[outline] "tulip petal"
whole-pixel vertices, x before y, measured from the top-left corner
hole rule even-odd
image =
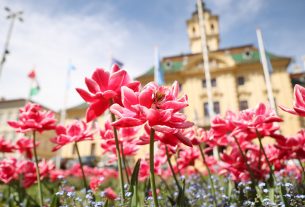
[[[160,132],[168,134],[171,134],[177,132],[178,130],[167,126],[161,125],[156,125],[151,127],[153,128],[153,129]]]
[[[116,91],[116,90],[120,90],[120,88],[122,85],[124,79],[127,73],[125,70],[120,70],[116,72],[111,74],[110,77],[108,87],[108,89]]]
[[[190,140],[181,133],[179,132],[174,135],[177,137],[178,141],[179,140],[184,144],[190,147],[192,147],[192,144]]]
[[[123,86],[121,90],[122,101],[123,105],[127,108],[131,108],[132,105],[134,105],[138,104],[138,100],[136,95],[134,91],[129,88],[125,86]]]
[[[144,122],[139,119],[135,118],[127,117],[126,118],[122,118],[117,121],[113,122],[112,125],[112,126],[117,127],[133,127],[138,126],[143,124]]]
[[[108,72],[103,69],[96,69],[93,74],[92,77],[92,78],[99,86],[101,91],[105,91],[108,87],[109,76],[110,76],[109,72]]]
[[[297,115],[297,113],[292,109],[290,109],[286,107],[279,105],[278,107],[284,111],[292,114]]]
[[[89,91],[94,94],[100,91],[99,86],[95,81],[91,79],[86,77],[85,80],[85,82],[87,86]]]
[[[123,118],[123,114],[124,108],[118,104],[113,104],[112,106],[111,104],[110,110],[112,113],[121,118],[122,116]]]
[[[89,122],[101,115],[102,115],[109,106],[109,102],[106,100],[103,99],[91,104],[88,108],[86,114],[86,121]]]
[[[153,90],[152,90],[148,88],[143,90],[142,90],[139,95],[139,104],[146,107],[146,108],[150,108],[153,102]]]
[[[91,94],[84,90],[80,88],[76,88],[76,90],[79,94],[84,100],[86,102],[94,102],[95,100],[95,99]]]

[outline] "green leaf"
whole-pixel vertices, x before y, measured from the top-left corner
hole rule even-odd
[[[138,160],[135,165],[131,178],[131,180],[129,190],[130,193],[131,191],[132,195],[129,201],[129,205],[130,207],[132,203],[132,199],[134,194],[134,188],[137,186],[138,182],[138,176],[140,167],[141,159],[138,159]]]
[[[53,195],[52,200],[50,206],[51,207],[55,207],[59,206],[59,202],[58,197],[59,196]]]
[[[180,207],[187,207],[189,206],[187,197],[185,195],[185,180],[183,180],[183,187],[181,188],[179,188],[179,192],[177,198],[177,206]]]
[[[138,160],[135,165],[132,175],[131,179],[130,188],[133,188],[131,187],[137,185],[138,181],[138,175],[140,167],[141,159],[138,159]]]
[[[108,207],[109,202],[108,198],[105,203],[104,207]]]

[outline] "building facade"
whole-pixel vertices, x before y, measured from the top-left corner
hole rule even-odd
[[[236,46],[228,48],[219,48],[220,41],[219,26],[219,17],[204,7],[204,11],[205,23],[209,53],[209,58],[212,86],[213,106],[215,113],[224,115],[228,110],[237,111],[255,107],[260,102],[268,103],[267,90],[265,84],[263,70],[260,61],[258,49],[251,44],[247,45]],[[187,20],[187,30],[190,48],[191,53],[168,57],[164,57],[161,62],[161,67],[164,71],[166,85],[170,85],[176,80],[179,82],[182,94],[187,94],[189,101],[189,107],[185,108],[184,113],[188,116],[189,120],[194,121],[198,126],[202,127],[209,128],[210,124],[210,118],[207,108],[207,98],[206,83],[203,70],[203,61],[201,51],[201,46],[198,19],[198,15],[195,11],[189,20]],[[271,78],[275,103],[291,107],[293,91],[290,76],[286,69],[292,60],[288,57],[281,56],[268,52],[267,54],[273,67]],[[81,156],[95,156],[102,157],[101,139],[97,131],[94,141],[86,141],[78,143]],[[296,133],[302,125],[302,120],[297,117],[278,110],[278,114],[286,121],[281,124],[283,134],[288,135]],[[85,116],[88,105],[84,103],[67,109],[66,118],[66,124],[70,123],[74,120],[85,120]],[[63,147],[60,151],[58,155],[64,158],[76,158],[76,152],[72,144]],[[143,85],[153,80],[154,76],[154,69],[153,67],[137,78]],[[102,127],[106,120],[110,118],[107,113],[90,124],[93,129],[97,126]],[[144,155],[147,149],[143,148],[139,154]]]
[[[252,45],[244,45],[227,48],[219,48],[219,28],[218,16],[211,13],[211,11],[203,7],[204,11],[205,23],[207,39],[207,44],[209,52],[209,61],[211,77],[213,104],[214,113],[224,115],[228,110],[237,111],[255,107],[260,102],[267,103],[268,99],[263,70],[260,60],[258,49]],[[210,124],[210,117],[208,111],[208,102],[201,50],[201,42],[199,31],[198,15],[195,11],[189,20],[187,20],[187,31],[189,38],[191,53],[168,57],[164,57],[161,62],[161,67],[164,73],[164,78],[167,85],[169,85],[176,80],[180,83],[181,92],[188,95],[189,101],[189,106],[183,111],[187,116],[199,126],[208,128]],[[273,68],[271,75],[272,88],[276,104],[287,106],[292,106],[293,92],[290,76],[286,69],[292,60],[288,57],[281,56],[268,52],[267,53]],[[283,134],[288,135],[294,134],[300,129],[302,121],[297,117],[277,109],[278,114],[285,120],[281,125]],[[143,85],[153,80],[153,74],[154,68],[150,68],[147,72],[137,78]]]

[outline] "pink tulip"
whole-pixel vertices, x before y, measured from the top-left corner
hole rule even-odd
[[[91,190],[96,191],[105,180],[105,178],[103,177],[95,177],[91,178],[89,185]]]
[[[112,69],[111,69],[110,73],[102,69],[96,69],[93,74],[91,78],[86,78],[85,82],[89,92],[85,90],[78,88],[76,90],[85,101],[89,104],[89,109],[88,107],[86,114],[86,118],[87,122],[91,121],[104,113],[106,109],[108,109],[110,105],[110,100],[113,99],[115,103],[121,104],[121,87],[125,86],[133,90],[138,91],[139,89],[140,83],[136,81],[132,81],[131,79],[125,70],[121,70],[117,65],[113,65]]]
[[[305,159],[305,130],[303,129],[302,129],[294,136],[290,137],[286,137],[282,135],[278,135],[277,139],[276,140],[277,142],[276,147],[281,150],[280,156],[285,158],[288,159]]]
[[[10,153],[14,151],[15,149],[15,148],[10,142],[6,141],[4,137],[0,137],[0,152],[5,153]]]
[[[187,100],[187,96],[185,96],[178,98],[179,91],[178,86],[178,82],[176,82],[170,87],[159,86],[155,83],[151,82],[145,86],[141,92],[136,92],[126,87],[122,87],[122,100],[123,106],[116,104],[112,105],[110,109],[112,113],[118,116],[119,120],[113,123],[113,126],[118,127],[130,127],[142,125],[146,123],[157,132],[161,132],[167,134],[172,134],[177,137],[178,140],[184,139],[184,143],[191,146],[191,142],[181,135],[181,129],[185,129],[191,127],[194,123],[186,121],[186,116],[179,112],[179,111],[188,106]]]
[[[118,133],[119,141],[120,145],[123,145],[123,148],[121,149],[122,153],[126,156],[131,156],[135,155],[139,148],[137,145],[137,140],[135,139],[138,132],[139,131],[139,127],[125,127],[127,128],[122,128],[117,131]],[[114,135],[113,128],[111,125],[109,121],[106,121],[104,129],[100,130],[100,134],[102,139],[101,148],[105,149],[104,150],[104,153],[109,153],[114,156],[115,160],[116,158],[116,148]]]
[[[10,182],[18,177],[18,175],[16,171],[16,167],[17,161],[15,158],[12,158],[10,159],[1,160],[0,163],[0,180],[6,184],[10,183]]]
[[[63,146],[70,143],[78,142],[86,140],[93,140],[93,134],[90,129],[84,121],[77,121],[77,120],[70,124],[65,127],[61,125],[57,125],[56,130],[57,136],[51,139],[53,143],[58,144],[51,151],[55,151],[59,149]]]
[[[104,192],[106,198],[107,196],[107,199],[111,200],[115,200],[117,197],[117,195],[112,188],[109,187],[105,189]]]
[[[25,153],[25,157],[31,159],[32,159],[32,151],[34,147],[34,144],[33,139],[30,139],[23,137],[17,140],[15,145],[16,145],[15,149],[19,151],[19,153]],[[37,147],[39,144],[39,142],[37,142],[35,147]]]
[[[283,106],[279,106],[282,110],[292,114],[302,116],[304,117],[305,115],[305,88],[297,84],[294,87],[294,98],[293,109],[290,109]]]
[[[51,130],[55,128],[55,123],[56,121],[54,117],[54,113],[50,111],[43,111],[41,106],[37,104],[29,103],[27,103],[24,108],[19,109],[19,112],[18,121],[8,121],[8,123],[11,127],[15,128],[17,132],[21,132],[24,133],[30,131],[36,131],[41,133],[42,132],[46,130]]]

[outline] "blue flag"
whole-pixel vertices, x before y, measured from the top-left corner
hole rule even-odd
[[[154,73],[154,81],[159,85],[164,85],[165,81],[164,80],[164,72],[162,68],[162,66],[160,60],[158,47],[156,47],[155,50],[155,56]]]
[[[69,62],[67,70],[66,85],[66,89],[68,90],[69,89],[71,84],[70,81],[71,77],[69,76],[71,76],[71,72],[76,70],[76,68],[74,64],[70,63]]]
[[[115,64],[119,66],[121,69],[124,65],[124,63],[114,58],[112,58],[111,61],[111,65]]]

